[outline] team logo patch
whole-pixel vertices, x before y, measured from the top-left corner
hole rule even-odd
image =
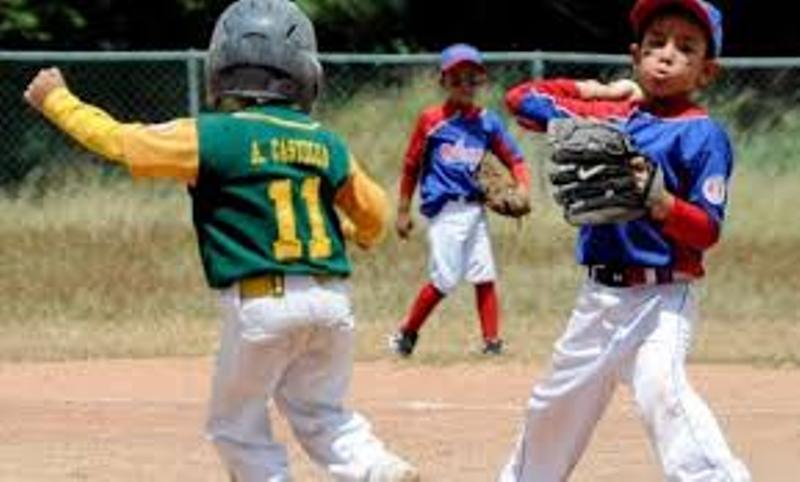
[[[446,163],[465,163],[474,166],[478,164],[484,155],[485,151],[482,147],[473,147],[467,146],[463,138],[458,140],[456,144],[448,143],[443,144],[440,148],[441,159]]]
[[[703,195],[708,202],[715,205],[721,205],[725,202],[726,196],[726,182],[724,177],[720,175],[716,175],[708,178],[704,181],[702,189]]]

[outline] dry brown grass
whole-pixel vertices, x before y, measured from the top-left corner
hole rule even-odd
[[[194,241],[189,222],[188,199],[172,188],[155,183],[114,182],[103,185],[88,178],[79,188],[72,182],[41,198],[4,199],[0,211],[0,321],[5,335],[0,338],[4,358],[51,358],[198,352],[207,350],[215,327],[208,322],[211,312],[205,291],[200,282],[201,274],[193,256]]]
[[[217,327],[214,300],[204,286],[190,222],[188,197],[176,186],[124,180],[100,182],[92,177],[69,183],[47,195],[0,200],[0,359],[48,359],[209,353],[213,347]],[[695,357],[702,360],[800,363],[799,301],[800,228],[785,211],[795,197],[800,172],[779,178],[744,169],[737,174],[729,219],[722,244],[710,253],[708,279],[700,285],[702,318]],[[527,359],[545,355],[571,309],[581,273],[572,260],[573,230],[564,224],[545,193],[537,192],[533,216],[520,223],[491,218],[500,275],[500,293],[511,357]],[[420,220],[413,239],[402,244],[391,234],[380,248],[371,253],[355,252],[355,299],[360,326],[359,356],[371,360],[385,355],[385,338],[399,321],[425,277],[424,221]],[[479,338],[473,291],[465,284],[441,304],[426,327],[419,358],[434,362],[473,358]]]

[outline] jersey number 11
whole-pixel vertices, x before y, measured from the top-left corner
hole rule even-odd
[[[292,180],[285,179],[271,182],[268,187],[268,196],[274,202],[278,231],[278,239],[273,242],[273,249],[276,260],[281,261],[297,259],[302,256],[303,246],[297,234],[296,217],[292,200]],[[300,193],[306,209],[311,232],[308,247],[309,257],[313,259],[328,258],[332,253],[331,241],[327,234],[325,227],[325,222],[320,201],[320,177],[307,177],[302,182]]]

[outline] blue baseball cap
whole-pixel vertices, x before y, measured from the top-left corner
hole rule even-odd
[[[441,56],[440,72],[445,73],[457,65],[464,63],[470,63],[485,71],[481,54],[475,47],[463,43],[459,43],[446,48],[442,51]]]
[[[630,13],[630,21],[634,31],[638,35],[642,34],[641,30],[654,13],[666,7],[675,6],[685,9],[699,20],[706,29],[712,44],[712,51],[715,58],[721,55],[723,39],[722,14],[715,6],[704,0],[638,0]]]

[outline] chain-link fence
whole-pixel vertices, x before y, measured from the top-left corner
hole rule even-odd
[[[22,100],[23,88],[39,68],[52,65],[61,67],[70,84],[83,99],[100,105],[120,119],[156,122],[179,116],[193,115],[203,109],[203,53],[196,51],[179,52],[0,52],[0,153],[0,186],[14,186],[35,170],[56,167],[72,156],[85,156],[27,107]],[[745,139],[752,133],[764,130],[789,132],[798,125],[796,109],[800,100],[800,58],[746,59],[725,59],[722,77],[703,94],[713,112],[731,127],[737,139]],[[402,106],[416,107],[424,95],[420,94],[421,86],[428,86],[435,90],[437,54],[400,55],[322,54],[326,74],[325,89],[317,110],[320,116],[336,120],[336,112],[376,99],[392,99],[382,113],[386,118],[405,115],[404,126],[412,122],[415,111]],[[607,80],[630,75],[629,58],[619,55],[529,52],[489,52],[485,57],[493,84],[487,103],[501,112],[500,97],[504,89],[526,78],[564,76]],[[383,124],[379,112],[370,122],[376,132]],[[393,134],[402,150],[404,132]],[[347,130],[345,126],[334,124],[335,128]]]

